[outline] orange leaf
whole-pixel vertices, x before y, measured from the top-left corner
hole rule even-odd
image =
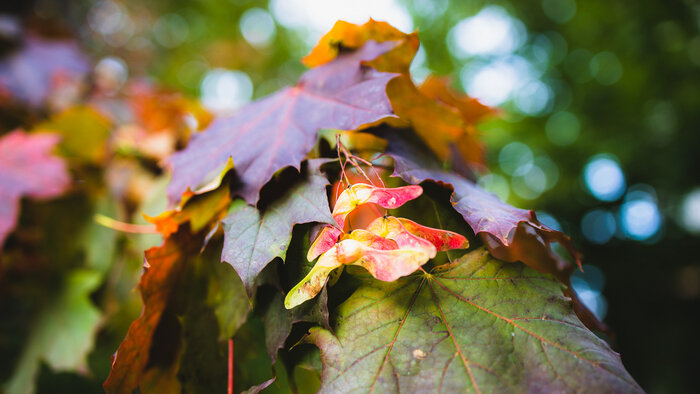
[[[407,76],[402,76],[391,81],[387,87],[387,93],[395,113],[404,122],[408,123],[428,146],[441,160],[462,159],[469,163],[484,165],[484,149],[475,137],[475,130],[472,124],[467,123],[458,109],[440,102],[421,93]],[[394,121],[393,126],[401,126]]]
[[[397,46],[387,53],[374,60],[367,62],[378,70],[388,72],[407,72],[414,55],[418,48],[419,42],[416,33],[408,34],[404,33],[385,22],[375,21],[371,19],[362,26],[339,20],[330,31],[324,35],[313,49],[310,54],[303,58],[302,62],[309,67],[315,67],[331,61],[344,49],[354,50],[363,46],[367,41],[372,40],[379,42],[392,41],[402,41]]]
[[[433,76],[432,75],[427,77],[423,83],[418,88],[423,95],[429,98],[437,100],[445,105],[452,107],[458,110],[465,122],[472,125],[482,120],[486,117],[496,115],[500,112],[497,109],[484,105],[476,99],[455,91],[449,87],[450,83],[449,79]]]

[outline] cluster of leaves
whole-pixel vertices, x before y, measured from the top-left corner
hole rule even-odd
[[[144,81],[130,81],[122,88],[108,70],[93,69],[89,61],[72,39],[44,35],[28,28],[13,38],[8,51],[3,40],[0,68],[0,313],[5,317],[0,329],[0,357],[3,367],[1,391],[9,393],[32,393],[38,381],[48,385],[66,371],[83,375],[82,384],[90,384],[90,376],[107,376],[109,356],[121,340],[129,322],[139,315],[140,303],[132,289],[140,274],[143,250],[163,241],[151,224],[127,224],[139,220],[142,211],[158,212],[164,208],[166,175],[157,163],[186,141],[191,131],[186,115],[205,126],[209,116],[194,102]]]
[[[444,79],[432,78],[415,87],[408,70],[418,46],[417,34],[404,34],[386,24],[371,21],[361,26],[338,22],[304,61],[310,68],[295,85],[254,102],[231,116],[216,119],[204,130],[193,135],[186,147],[165,160],[173,172],[167,193],[172,209],[149,219],[165,238],[163,245],[146,250],[144,270],[139,286],[144,306],[116,353],[105,389],[109,392],[221,391],[227,377],[236,390],[321,391],[568,391],[637,392],[641,390],[624,369],[617,354],[589,329],[601,329],[600,323],[580,304],[567,280],[580,258],[568,237],[539,223],[534,212],[511,207],[472,183],[472,173],[484,166],[483,149],[475,139],[475,123],[494,111],[471,99],[452,92]],[[562,245],[574,263],[556,252],[554,244]],[[393,209],[400,220],[379,209]],[[446,251],[473,245],[469,251]]]

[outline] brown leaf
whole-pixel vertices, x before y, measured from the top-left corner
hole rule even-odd
[[[198,243],[192,241],[189,230],[185,227],[165,240],[162,246],[151,248],[145,252],[144,272],[139,283],[144,306],[141,316],[131,324],[124,340],[115,354],[110,374],[103,386],[107,393],[130,393],[137,388],[149,365],[149,357],[156,330],[168,306],[172,294],[186,269],[185,258],[200,249]]]

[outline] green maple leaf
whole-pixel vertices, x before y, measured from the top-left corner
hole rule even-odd
[[[321,392],[560,392],[642,392],[640,388],[625,370],[617,353],[585,327],[575,315],[570,300],[562,295],[561,284],[549,275],[539,273],[519,263],[506,263],[493,259],[484,249],[467,254],[455,263],[439,266],[431,272],[408,277],[389,283],[368,278],[335,312],[338,318],[334,326],[335,335],[325,329],[313,328],[307,339],[320,347],[323,367]]]
[[[327,179],[321,174],[319,167],[329,160],[319,159],[309,160],[308,174],[262,212],[256,208],[245,204],[239,200],[234,202],[228,216],[222,221],[224,230],[224,245],[221,259],[231,264],[241,277],[249,295],[252,295],[255,288],[255,279],[265,266],[277,257],[284,258],[292,236],[292,230],[295,224],[315,222],[334,224],[335,221],[331,215],[326,194]]]

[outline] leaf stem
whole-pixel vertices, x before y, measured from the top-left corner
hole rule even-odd
[[[112,229],[116,231],[131,233],[153,234],[157,234],[158,232],[156,229],[155,225],[146,225],[134,224],[123,222],[117,220],[101,214],[94,214],[94,221],[104,227]]]
[[[229,339],[228,342],[228,391],[227,389],[228,394],[233,394],[233,390],[234,374],[233,375],[234,367],[234,343],[233,339]]]

